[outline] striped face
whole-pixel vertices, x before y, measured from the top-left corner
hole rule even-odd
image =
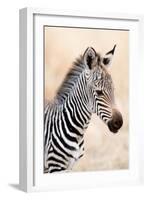
[[[86,74],[87,83],[89,91],[89,106],[92,112],[97,114],[107,125],[110,131],[114,133],[118,132],[118,131],[121,127],[123,123],[122,115],[121,114],[116,108],[114,96],[114,89],[113,82],[111,76],[108,72],[107,68],[112,64],[112,60],[116,46],[114,46],[114,48],[102,57],[100,54],[96,53],[94,49],[90,47],[85,51],[84,56],[83,56],[86,67],[85,76]]]

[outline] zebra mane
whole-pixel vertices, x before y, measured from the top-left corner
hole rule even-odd
[[[68,95],[72,90],[77,81],[77,78],[78,80],[80,74],[82,73],[85,68],[84,62],[83,60],[83,56],[81,56],[74,61],[76,62],[73,62],[73,65],[71,69],[70,69],[62,83],[57,92],[56,99],[58,103],[63,103],[63,102],[68,96]]]

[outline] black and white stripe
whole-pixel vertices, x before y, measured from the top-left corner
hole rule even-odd
[[[94,49],[87,49],[83,57],[81,57],[75,62],[73,67],[67,75],[66,78],[61,86],[53,103],[49,103],[45,108],[44,115],[44,172],[49,173],[64,171],[72,169],[74,163],[83,155],[84,151],[84,133],[90,121],[92,113],[97,113],[100,117],[106,124],[111,119],[112,115],[112,105],[114,101],[113,88],[111,77],[108,73],[105,67],[102,62],[103,58],[98,54],[95,56],[92,55]],[[94,63],[97,56],[97,63]],[[85,58],[85,56],[89,56],[89,58]],[[100,73],[100,75],[94,74],[96,73]],[[93,86],[95,82],[96,86]],[[89,68],[88,70],[87,65]]]

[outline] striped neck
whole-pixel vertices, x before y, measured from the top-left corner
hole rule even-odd
[[[87,128],[91,118],[92,113],[91,112],[89,109],[89,101],[87,84],[84,72],[80,74],[78,80],[77,78],[77,82],[74,85],[73,90],[69,93],[67,98],[65,98],[63,105],[64,110],[67,112],[69,112],[68,114],[72,119],[78,128],[82,130]]]

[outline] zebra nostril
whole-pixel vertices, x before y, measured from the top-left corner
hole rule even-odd
[[[113,125],[115,128],[119,128],[121,125],[121,121],[119,120],[115,120],[113,124]]]

